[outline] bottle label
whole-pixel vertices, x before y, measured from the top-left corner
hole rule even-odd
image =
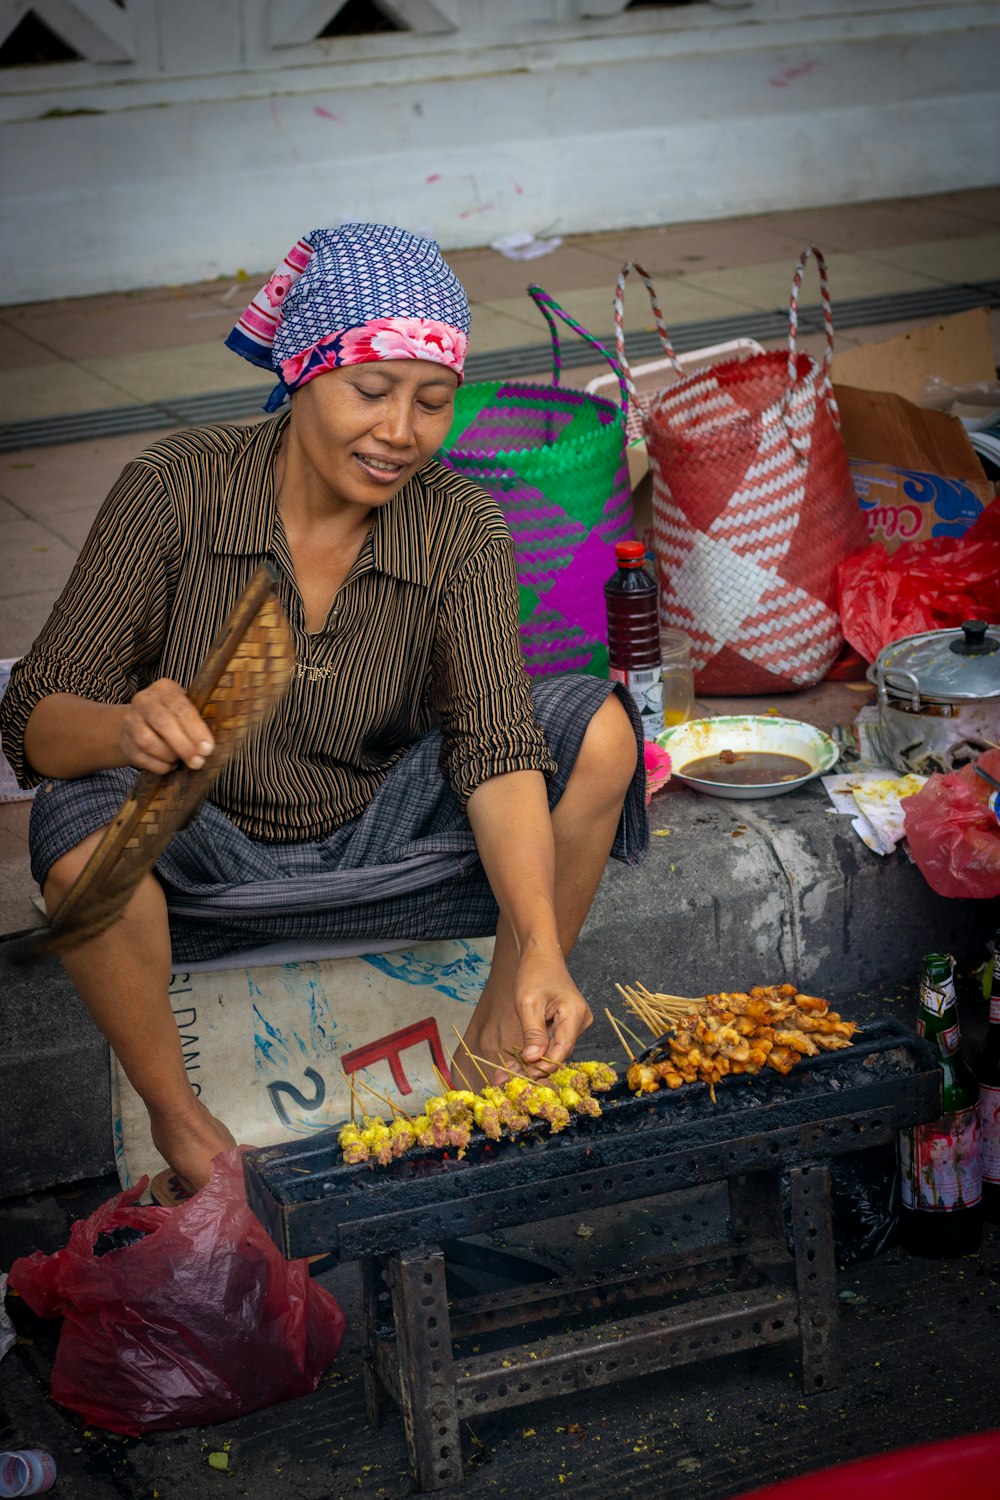
[[[631,694],[639,710],[645,739],[654,739],[664,731],[662,676],[662,667],[657,666],[646,669],[632,669],[610,668],[609,673],[611,680],[622,683]]]
[[[983,1180],[1000,1187],[1000,1087],[981,1084],[979,1105],[980,1117],[980,1144]]]
[[[922,980],[920,986],[919,1003],[921,1007],[938,1016],[943,1015],[948,1007],[955,1005],[955,994],[954,983],[950,980],[939,986],[935,986],[926,980]]]
[[[940,1056],[947,1058],[959,1051],[961,1043],[959,1022],[956,1014],[952,1024],[939,1030],[931,1039],[931,1044],[936,1046]],[[918,1014],[916,1021],[916,1033],[922,1037],[927,1035],[927,1030],[925,1018]]]
[[[982,1185],[978,1106],[971,1107],[945,1115],[936,1122],[916,1126],[900,1132],[900,1156],[901,1202],[906,1209],[948,1212],[974,1206],[981,1201]]]

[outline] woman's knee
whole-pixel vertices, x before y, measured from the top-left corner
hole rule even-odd
[[[78,844],[54,861],[49,870],[43,885],[43,894],[49,913],[66,894],[85,867],[105,832],[103,828],[92,832]]]
[[[638,756],[636,732],[629,716],[616,693],[611,693],[593,716],[583,738],[575,769],[600,777],[606,786],[614,788],[623,796],[635,773]]]

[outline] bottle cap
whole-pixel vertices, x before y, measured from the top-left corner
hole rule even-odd
[[[619,566],[630,568],[640,568],[645,558],[645,549],[642,542],[635,540],[616,541],[615,548],[616,560]]]

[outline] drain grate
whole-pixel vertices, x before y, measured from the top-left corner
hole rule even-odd
[[[24,421],[0,423],[0,452],[70,443],[156,429],[244,419],[258,414],[274,383],[232,391],[200,394],[167,401],[110,408]],[[1000,280],[845,300],[835,305],[835,325],[842,329],[919,319],[926,321],[983,306],[1000,307]],[[679,353],[742,337],[765,342],[786,337],[789,318],[785,309],[747,313],[738,312],[729,317],[673,326],[670,335]],[[471,355],[466,364],[466,377],[472,380],[499,380],[546,374],[552,369],[549,344],[535,344]],[[663,353],[656,331],[628,333],[625,346],[631,363],[653,358]],[[564,368],[588,367],[596,361],[592,347],[579,343],[563,347]],[[818,303],[799,309],[799,329],[805,334],[822,329],[822,307]],[[614,348],[613,331],[601,338],[607,348]]]

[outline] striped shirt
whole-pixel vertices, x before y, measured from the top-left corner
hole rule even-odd
[[[138,690],[163,676],[188,685],[250,577],[266,557],[278,569],[277,593],[289,621],[297,658],[292,685],[268,720],[255,727],[215,784],[211,799],[250,838],[265,842],[319,841],[361,814],[394,762],[437,721],[443,730],[442,769],[463,805],[477,785],[513,770],[555,768],[535,719],[518,634],[519,595],[511,536],[497,503],[478,486],[431,459],[390,502],[376,510],[363,548],[335,597],[323,630],[309,634],[273,492],[273,461],[288,413],[260,424],[182,430],[155,444],[127,466],[102,507],[60,598],[35,644],[14,669],[0,709],[3,750],[25,788],[43,780],[24,759],[23,732],[33,706],[48,694],[69,693],[106,704],[127,704]]]

